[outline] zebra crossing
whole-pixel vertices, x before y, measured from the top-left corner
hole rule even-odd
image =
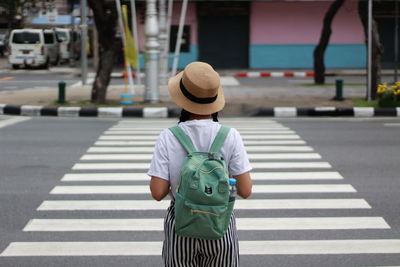
[[[238,199],[235,204],[240,242],[241,255],[254,256],[277,255],[339,255],[362,254],[400,254],[400,239],[382,239],[360,238],[359,234],[353,239],[288,239],[280,235],[286,231],[346,231],[350,238],[352,231],[369,230],[387,230],[391,228],[384,218],[375,213],[367,200],[358,196],[357,191],[350,183],[327,162],[293,130],[273,120],[224,119],[223,123],[238,129],[242,136],[253,168],[252,177],[254,182],[252,198],[246,200]],[[170,126],[175,122],[168,120],[122,120],[104,132],[71,169],[49,193],[49,197],[37,207],[37,218],[33,218],[21,229],[25,233],[44,233],[105,232],[135,232],[154,233],[158,240],[106,240],[102,239],[91,241],[54,239],[50,242],[27,242],[19,241],[10,243],[0,255],[4,257],[38,256],[142,256],[157,257],[161,255],[162,240],[163,214],[169,205],[169,199],[158,202],[151,199],[149,192],[147,171],[156,139],[161,130]],[[248,233],[274,232],[274,240],[258,240]],[[125,216],[117,218],[111,214],[117,211]],[[151,216],[142,216],[143,212],[156,212]],[[98,215],[95,211],[110,215],[106,218]],[[290,214],[292,211],[294,216],[274,216],[278,214]],[[312,211],[324,211],[310,216]],[[68,211],[59,217],[60,211]],[[89,215],[81,219],[83,213]],[[45,217],[39,215],[46,212]]]

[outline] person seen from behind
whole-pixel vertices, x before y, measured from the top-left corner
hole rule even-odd
[[[188,218],[181,218],[175,214],[179,209],[175,206],[180,196],[178,191],[179,185],[185,183],[181,179],[181,168],[189,153],[170,128],[163,130],[157,140],[151,164],[148,173],[151,178],[150,185],[151,194],[155,200],[160,201],[168,195],[171,197],[171,203],[164,220],[164,230],[165,238],[163,243],[162,256],[164,265],[169,267],[176,266],[195,267],[199,266],[216,267],[234,267],[239,266],[239,250],[235,216],[233,212],[229,215],[226,224],[226,232],[222,232],[220,237],[208,239],[179,234],[175,223],[181,219],[191,220]],[[221,84],[219,75],[209,64],[201,62],[194,62],[187,65],[184,70],[169,80],[168,87],[171,98],[182,109],[178,125],[179,133],[182,129],[184,134],[190,140],[195,151],[200,152],[207,152],[211,160],[219,154],[209,152],[213,147],[223,127],[218,121],[218,112],[222,110],[225,104],[224,94]],[[226,165],[227,175],[236,179],[236,185],[237,195],[245,199],[251,195],[252,183],[250,175],[251,167],[242,139],[238,131],[233,128],[228,129],[225,139],[221,142],[219,151],[222,159]],[[204,190],[195,182],[188,185],[199,190],[202,198],[211,197],[220,193],[226,195],[226,180],[222,179],[215,188],[205,186]],[[188,216],[202,216],[205,221],[214,219],[213,205],[210,212],[204,211],[191,207],[191,212]],[[206,171],[200,170],[204,175],[208,175]]]

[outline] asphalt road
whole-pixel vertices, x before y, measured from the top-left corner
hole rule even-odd
[[[57,87],[58,81],[63,81],[67,83],[67,87],[80,82],[81,78],[71,73],[71,71],[63,71],[63,69],[68,70],[67,67],[60,66],[59,68],[52,68],[51,71],[40,69],[28,69],[12,70],[4,69],[0,71],[0,91],[13,90],[19,90],[29,88]],[[234,77],[234,72],[232,74],[226,75],[230,78],[226,82],[222,81],[224,86],[244,86],[257,88],[280,87],[294,87],[299,86],[312,90],[314,86],[313,83],[313,79],[309,77],[290,77],[238,78]],[[343,79],[344,81],[345,87],[354,87],[356,91],[364,91],[366,82],[366,78],[362,76],[348,76],[344,77],[327,77],[326,80],[327,86],[333,87],[336,79]],[[112,85],[124,85],[124,80],[120,78],[114,78],[110,81]],[[92,83],[94,72],[88,78],[88,83]]]
[[[275,192],[253,193],[252,200],[334,199],[332,205],[337,205],[340,201],[358,199],[366,202],[369,208],[353,208],[349,207],[308,209],[304,207],[253,210],[245,208],[236,211],[237,218],[284,218],[297,220],[298,217],[317,218],[340,218],[351,217],[356,221],[362,217],[381,218],[380,222],[364,229],[361,225],[353,225],[348,229],[325,228],[295,229],[297,224],[277,231],[278,224],[271,223],[272,229],[239,230],[240,241],[305,241],[296,248],[291,244],[282,245],[281,255],[275,248],[276,243],[267,254],[259,252],[252,256],[247,252],[241,256],[242,266],[291,266],[296,267],[324,266],[328,267],[361,266],[394,266],[400,263],[400,245],[394,249],[396,253],[376,252],[377,248],[386,247],[377,245],[370,247],[369,242],[376,240],[400,240],[399,162],[400,154],[400,120],[387,118],[383,119],[300,118],[292,119],[247,118],[243,119],[231,118],[221,122],[238,127],[264,128],[269,126],[286,127],[299,135],[299,141],[305,141],[305,145],[287,145],[291,147],[308,146],[314,149],[300,154],[318,153],[321,159],[285,159],[253,160],[253,164],[266,164],[253,171],[255,177],[261,172],[312,173],[328,172],[339,173],[344,179],[299,179],[295,180],[275,179],[255,179],[254,186],[267,185],[271,186],[304,185],[309,189],[316,185],[350,185],[354,190],[339,192]],[[164,210],[36,210],[46,201],[75,200],[150,200],[149,194],[49,194],[56,186],[75,185],[114,185],[129,186],[146,185],[147,181],[61,181],[65,174],[127,172],[127,170],[80,170],[76,164],[97,163],[104,166],[109,162],[128,163],[133,161],[125,160],[82,160],[80,156],[98,154],[86,151],[91,147],[103,147],[95,143],[111,133],[103,132],[113,127],[164,127],[174,122],[170,120],[125,120],[119,124],[119,120],[91,118],[33,118],[7,126],[15,117],[0,116],[0,210],[0,266],[161,266],[160,256],[48,256],[46,251],[35,257],[18,255],[6,256],[9,244],[17,244],[16,254],[27,252],[17,246],[25,242],[55,242],[59,245],[68,242],[117,242],[148,241],[157,243],[163,239],[162,231],[88,231],[52,231],[48,230],[34,231],[25,228],[31,219],[130,219],[134,218],[155,219],[163,217]],[[318,243],[313,246],[308,243],[318,241],[345,240],[339,246],[337,254],[330,254],[335,250],[329,246],[325,248]],[[361,240],[366,244],[357,252],[350,253],[352,241]],[[292,156],[301,152],[275,152],[265,154]],[[291,168],[290,164],[298,164],[313,163],[314,167],[304,167]],[[264,166],[281,163],[288,164],[277,169]],[[265,140],[255,139],[256,144],[272,138],[265,134]],[[244,139],[251,137],[242,130]],[[260,143],[251,148],[266,147]],[[57,244],[50,247],[57,252]],[[329,163],[329,168],[319,165]],[[304,205],[315,205],[316,201]],[[281,138],[270,140],[280,142]],[[249,248],[242,244],[243,249]],[[288,252],[289,247],[294,250]],[[135,160],[139,163],[144,160]]]

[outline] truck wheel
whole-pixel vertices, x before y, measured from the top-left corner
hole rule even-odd
[[[50,64],[50,61],[48,57],[47,57],[46,61],[43,66],[44,69],[48,69]]]
[[[54,63],[54,66],[57,66],[59,64],[60,60],[60,58],[58,54]]]
[[[19,69],[19,65],[16,64],[12,64],[12,69]]]

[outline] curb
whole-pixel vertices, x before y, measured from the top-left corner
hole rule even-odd
[[[312,108],[278,107],[273,108],[263,108],[258,110],[249,116],[262,116],[285,117],[350,117],[400,117],[400,108],[383,108],[361,107],[340,108],[332,107],[316,107]]]
[[[110,76],[112,78],[124,78],[128,77],[128,74],[127,73],[119,72],[112,72]],[[136,73],[132,73],[131,76],[132,78],[136,78],[137,76],[137,74]],[[145,75],[142,71],[142,73],[140,73],[140,77],[145,77]]]
[[[314,77],[314,73],[312,72],[239,72],[234,75],[237,77],[244,77],[248,78],[263,77]]]
[[[0,115],[42,116],[75,117],[92,117],[109,118],[132,117],[155,118],[178,117],[181,110],[165,107],[156,107],[134,108],[116,107],[112,108],[104,107],[50,107],[46,106],[18,105],[12,105],[0,104]],[[353,107],[349,108],[323,107],[306,108],[286,107],[277,107],[273,108],[261,108],[247,115],[255,117],[259,116],[274,117],[400,117],[400,107],[394,108]]]

